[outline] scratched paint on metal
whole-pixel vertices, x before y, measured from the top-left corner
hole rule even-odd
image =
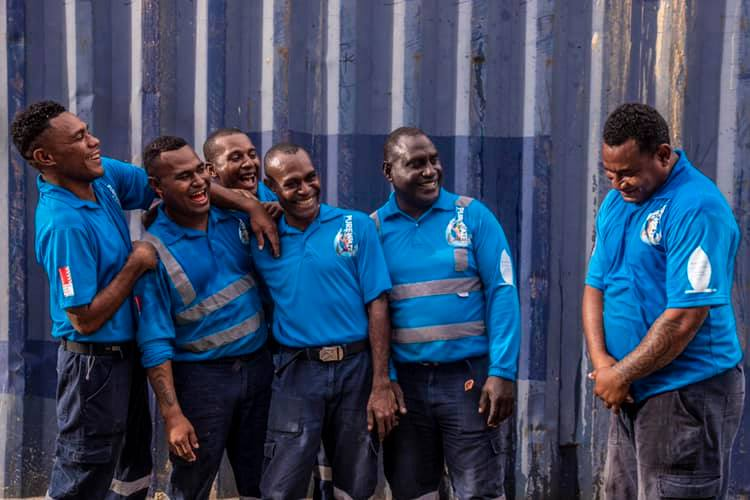
[[[605,115],[625,100],[640,100],[657,106],[672,125],[672,138],[729,196],[744,237],[737,261],[734,301],[740,334],[745,343],[750,319],[750,122],[750,0],[591,0],[583,3],[558,0],[325,0],[267,0],[247,2],[220,0],[130,0],[121,2],[1,0],[5,3],[8,115],[43,97],[63,101],[88,120],[108,154],[128,159],[159,134],[176,134],[193,141],[217,126],[235,126],[247,131],[262,152],[281,139],[298,142],[308,149],[324,183],[324,198],[368,212],[382,204],[391,192],[381,173],[383,139],[394,126],[418,125],[434,138],[444,166],[446,187],[481,199],[501,220],[517,261],[524,330],[517,409],[508,475],[509,495],[518,498],[599,498],[609,413],[594,398],[585,374],[589,368],[581,343],[580,298],[596,210],[609,186],[599,167],[599,134]],[[33,255],[34,174],[11,148],[7,183],[0,201],[8,205],[8,332],[0,332],[0,420],[8,434],[0,448],[0,497],[43,496],[54,438],[55,344],[49,337],[47,282]],[[733,457],[731,492],[736,498],[750,494],[750,412],[746,412]],[[229,468],[223,467],[214,491],[220,497],[234,494]],[[157,488],[163,489],[167,481],[166,449],[157,447]]]

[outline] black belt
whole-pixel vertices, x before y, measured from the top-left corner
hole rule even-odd
[[[367,350],[369,343],[367,339],[361,341],[345,344],[329,346],[304,348],[300,349],[279,345],[280,351],[293,354],[290,358],[275,370],[275,374],[279,375],[293,362],[298,359],[303,359],[327,363],[340,361],[350,356]]]
[[[82,343],[71,341],[66,339],[62,339],[61,344],[62,348],[67,351],[80,354],[98,356],[119,356],[122,358],[129,356],[131,352],[135,350],[135,343],[111,344],[89,343]]]

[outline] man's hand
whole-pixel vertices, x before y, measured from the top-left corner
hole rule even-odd
[[[622,374],[618,370],[615,365],[607,367],[602,367],[596,370],[589,376],[595,380],[594,392],[604,403],[607,408],[619,413],[620,406],[625,402],[632,402],[632,397],[629,395],[630,385]]]
[[[181,412],[165,419],[165,430],[167,437],[169,446],[172,453],[189,462],[193,462],[197,458],[193,450],[199,448],[199,444],[193,426],[185,416]]]
[[[280,257],[280,242],[277,227],[273,219],[268,213],[262,204],[256,203],[253,208],[249,211],[250,221],[251,228],[258,242],[258,247],[262,250],[265,244],[265,238],[267,237],[272,249],[272,253],[274,257]]]
[[[404,415],[407,413],[407,409],[403,392],[398,382],[391,380],[391,389],[396,400],[397,405],[399,414]]]
[[[372,431],[376,421],[377,423],[378,434],[381,441],[388,435],[396,424],[396,412],[398,408],[390,383],[385,383],[374,383],[372,388],[367,407],[367,423],[368,431]]]
[[[513,411],[515,386],[514,382],[495,376],[489,376],[484,384],[480,398],[479,408],[479,412],[483,414],[488,412],[487,419],[487,425],[490,427],[497,427],[500,423],[511,415]]]
[[[133,248],[129,257],[129,258],[141,265],[143,270],[152,270],[156,268],[158,261],[156,250],[151,243],[144,241],[136,241],[132,242]]]
[[[269,215],[275,220],[279,219],[283,213],[283,209],[279,203],[274,201],[275,202],[262,202],[262,204]]]

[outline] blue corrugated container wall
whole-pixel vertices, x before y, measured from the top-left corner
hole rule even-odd
[[[608,412],[595,400],[585,374],[589,366],[582,345],[580,297],[597,208],[608,187],[599,164],[600,131],[606,115],[623,101],[642,101],[656,106],[671,123],[674,142],[722,189],[733,208],[744,234],[736,268],[735,304],[740,336],[746,341],[750,315],[750,0],[169,0],[1,0],[0,77],[0,139],[0,173],[0,413],[0,496],[42,497],[53,454],[56,344],[49,339],[47,282],[33,254],[33,216],[36,200],[35,175],[8,143],[7,125],[16,111],[41,98],[57,99],[88,121],[108,155],[139,162],[142,145],[160,133],[182,135],[200,146],[208,131],[222,125],[246,129],[263,152],[278,140],[289,139],[307,146],[322,173],[327,202],[370,212],[390,193],[379,171],[382,144],[388,131],[405,123],[420,126],[432,136],[442,155],[448,189],[482,199],[499,216],[515,251],[523,318],[523,337],[509,484],[516,498],[596,498],[600,492]],[[750,496],[750,413],[747,409],[734,452],[731,492],[737,499]],[[231,479],[223,471],[217,486],[218,496],[231,495]],[[158,446],[160,486],[166,477],[164,446]]]

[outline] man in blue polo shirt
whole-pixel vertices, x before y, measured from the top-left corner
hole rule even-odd
[[[671,148],[667,123],[655,109],[643,104],[623,104],[608,117],[603,130],[602,162],[613,187],[601,205],[596,222],[596,244],[590,260],[583,300],[583,318],[586,341],[594,369],[590,376],[595,382],[595,393],[612,412],[605,476],[605,497],[614,499],[689,498],[726,498],[732,443],[739,427],[744,397],[744,379],[731,299],[734,263],[740,236],[732,211],[715,185],[689,162],[684,151]]]
[[[170,499],[207,499],[225,449],[233,469],[238,491],[243,498],[258,497],[273,367],[270,354],[265,347],[267,334],[249,251],[250,237],[247,218],[242,214],[211,208],[209,191],[210,179],[209,170],[182,138],[163,136],[156,139],[145,148],[143,157],[153,188],[163,201],[145,239],[156,247],[161,260],[155,276],[144,278],[143,304],[138,339],[145,366],[164,418],[173,467],[170,484]]]
[[[321,440],[332,466],[334,490],[337,497],[363,499],[372,496],[377,482],[377,451],[380,443],[371,434],[376,424],[381,438],[394,426],[396,405],[388,379],[388,341],[390,334],[386,294],[391,285],[374,225],[364,213],[332,207],[319,203],[320,181],[308,155],[301,147],[291,144],[280,144],[271,148],[265,158],[266,181],[278,197],[284,213],[278,225],[284,252],[280,259],[273,259],[267,251],[259,251],[252,245],[255,264],[268,287],[275,304],[273,330],[281,350],[274,360],[276,368],[265,449],[266,464],[261,485],[263,498],[304,498]]]
[[[123,209],[146,208],[153,198],[145,173],[137,167],[100,156],[99,140],[90,133],[85,123],[58,103],[44,101],[32,105],[15,118],[12,127],[13,140],[20,154],[40,172],[37,182],[39,197],[35,218],[37,260],[45,268],[50,284],[50,311],[53,337],[62,340],[58,353],[57,418],[59,432],[47,497],[56,499],[145,498],[149,484],[151,468],[150,441],[150,421],[143,370],[139,366],[133,343],[137,319],[133,288],[140,275],[157,264],[152,245],[142,242],[131,242]]]
[[[402,410],[398,426],[385,443],[384,469],[395,498],[436,498],[445,463],[457,498],[503,498],[504,469],[503,434],[497,426],[512,414],[520,339],[519,307],[510,250],[503,231],[493,214],[480,202],[442,190],[442,169],[438,153],[431,140],[419,128],[403,127],[392,131],[384,146],[383,173],[394,189],[390,199],[372,215],[378,227],[393,287],[389,295],[393,329],[392,344],[397,393]]]

